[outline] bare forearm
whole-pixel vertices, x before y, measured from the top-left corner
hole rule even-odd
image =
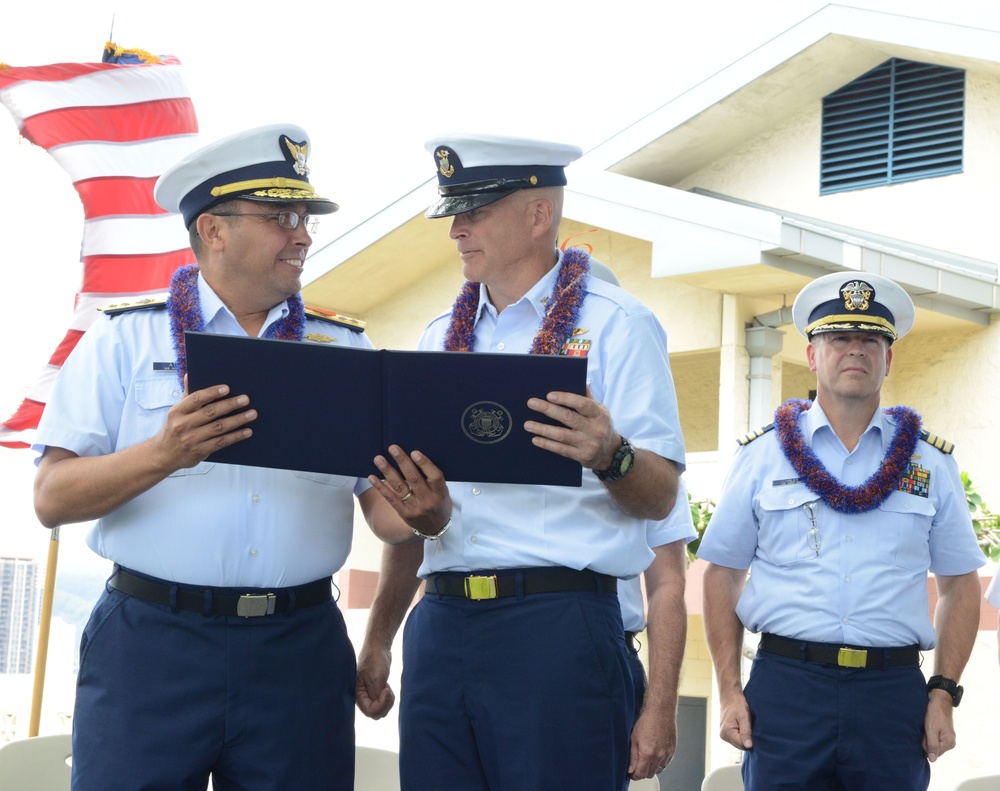
[[[649,655],[649,684],[645,698],[645,706],[657,706],[676,715],[680,673],[686,641],[687,615],[684,597],[686,568],[684,542],[679,541],[656,549],[657,558],[646,572],[648,603],[647,635]]]
[[[746,579],[746,571],[710,564],[704,574],[704,607],[706,638],[716,671],[721,695],[726,697],[734,693],[742,693],[741,663],[744,628],[736,613],[736,607]]]
[[[657,520],[666,518],[672,509],[676,499],[678,483],[678,471],[675,463],[648,450],[637,448],[633,468],[626,477],[618,481],[606,482],[605,486],[618,508],[627,515],[635,518]]]
[[[963,575],[948,577],[936,576],[939,597],[935,612],[935,624],[937,635],[935,654],[935,674],[958,681],[971,654],[978,629],[980,612],[981,588],[977,571]]]
[[[247,408],[249,400],[245,395],[229,396],[230,388],[224,384],[189,393],[168,410],[164,425],[158,434],[145,441],[102,456],[83,457],[60,447],[48,447],[40,460],[35,480],[35,507],[39,520],[47,527],[99,518],[115,510],[152,487],[177,470],[193,467],[217,450],[249,438],[253,431],[247,426],[257,418],[256,410]]]
[[[80,457],[61,448],[48,448],[39,463],[34,485],[34,504],[37,517],[44,526],[51,528],[64,524],[98,519],[119,508],[154,486],[175,471],[166,466],[158,455],[152,452],[151,440],[105,456]]]
[[[383,546],[379,579],[366,627],[365,643],[389,648],[421,583],[416,574],[423,557],[423,543],[418,543]]]

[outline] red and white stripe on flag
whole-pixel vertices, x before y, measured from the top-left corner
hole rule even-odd
[[[67,333],[50,358],[32,389],[11,417],[0,425],[0,446],[29,448],[55,375],[79,339],[97,316],[97,306],[165,292],[174,269],[195,261],[180,216],[163,211],[153,200],[153,186],[160,173],[195,148],[198,130],[195,112],[176,57],[155,57],[139,50],[123,50],[108,42],[103,62],[25,67],[0,66],[0,103],[8,109],[25,139],[44,148],[69,175],[83,203],[82,280]]]

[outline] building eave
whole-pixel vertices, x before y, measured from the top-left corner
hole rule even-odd
[[[1000,32],[831,4],[759,47],[588,152],[575,167],[609,171],[671,186],[744,142],[761,133],[890,58],[896,57],[1000,75]]]

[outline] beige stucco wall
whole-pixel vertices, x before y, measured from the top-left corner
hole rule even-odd
[[[765,132],[749,140],[725,156],[673,186],[683,190],[699,188],[890,237],[975,258],[994,260],[996,255],[995,224],[995,196],[1000,177],[1000,78],[968,71],[966,83],[966,103],[964,173],[949,176],[821,196],[819,192],[820,140],[822,105],[818,100]]]

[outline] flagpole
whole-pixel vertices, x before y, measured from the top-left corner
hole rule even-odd
[[[54,527],[51,532],[47,558],[45,584],[43,594],[41,617],[36,657],[33,694],[28,736],[33,737],[38,736],[46,668],[50,627],[56,575],[59,541],[59,527]]]

